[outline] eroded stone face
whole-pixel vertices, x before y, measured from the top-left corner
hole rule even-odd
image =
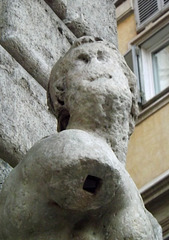
[[[49,83],[48,96],[48,102],[59,122],[58,126],[60,131],[67,128],[68,129],[74,128],[88,131],[92,131],[105,138],[111,146],[119,160],[124,163],[125,163],[128,139],[132,132],[134,127],[135,120],[137,113],[135,76],[134,76],[127,66],[124,60],[114,45],[112,45],[100,39],[96,39],[89,37],[85,37],[80,39],[54,67],[52,71]]]
[[[117,239],[121,240],[125,239],[140,240],[154,240],[163,238],[156,238],[148,216],[141,199],[135,186],[125,169],[118,160],[107,143],[102,139],[80,130],[66,130],[42,140],[36,144],[27,154],[24,160],[12,171],[3,187],[0,197],[0,214],[2,221],[0,221],[0,239],[7,240],[17,239],[36,240],[72,240],[84,239],[89,240]],[[159,228],[156,221],[154,220],[155,226]]]

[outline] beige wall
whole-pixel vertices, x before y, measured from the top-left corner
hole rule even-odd
[[[152,115],[136,126],[135,130],[130,140],[128,151],[127,160],[127,169],[131,176],[135,182],[138,188],[140,188],[147,184],[155,178],[161,174],[169,169],[169,103]],[[117,27],[119,48],[120,52],[124,55],[128,50],[129,42],[137,36],[136,29],[136,24],[135,19],[134,12],[133,12],[125,18],[119,21]]]
[[[140,188],[164,172],[169,169],[169,103],[148,118],[142,122],[136,127],[134,132],[130,140],[128,151],[127,162],[127,169],[131,176],[135,182],[138,188]]]
[[[122,54],[125,54],[128,50],[128,44],[136,35],[136,26],[134,13],[130,14],[125,20],[119,22],[117,26],[118,38],[119,49]]]

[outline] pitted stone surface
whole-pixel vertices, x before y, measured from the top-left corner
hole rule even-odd
[[[7,163],[1,159],[0,160],[0,191],[1,193],[2,186],[5,180],[8,176],[10,172],[11,172],[13,168]]]
[[[21,160],[23,156],[32,145],[41,138],[56,132],[56,121],[52,115],[48,112],[46,102],[46,91],[9,55],[9,53],[0,46],[0,102],[1,100],[0,109],[1,116],[0,119],[0,157],[14,166]]]
[[[48,102],[49,106],[58,119],[58,130],[71,129],[71,128],[91,131],[105,138],[115,153],[120,162],[125,164],[128,141],[129,137],[133,131],[137,114],[137,102],[136,81],[135,77],[114,45],[97,38],[87,37],[82,37],[76,42],[63,58],[60,59],[53,68],[49,82],[48,95]]]
[[[84,0],[86,1],[80,0],[75,1],[63,0],[45,0],[52,8],[56,13],[66,24],[70,29],[77,37],[81,37],[87,35],[101,37],[114,44],[117,45],[116,18],[114,2],[113,0],[107,0],[109,1],[101,0],[94,1],[88,0]]]
[[[34,240],[77,240],[81,239],[90,240],[116,239],[121,240],[127,239],[136,240],[162,240],[161,235],[155,236],[152,226],[137,189],[123,166],[118,160],[105,140],[83,131],[79,130],[66,130],[44,139],[39,142],[29,151],[25,157],[10,174],[5,183],[1,193],[0,210],[0,215],[3,221],[0,221],[0,239],[7,240],[19,239]],[[83,188],[86,177],[90,175],[94,177],[100,179],[100,186],[96,186],[96,191],[92,193]],[[156,228],[160,228],[156,221]]]
[[[72,43],[76,38],[73,34],[54,13],[48,5],[42,0],[14,0],[3,0],[0,7],[0,42],[3,46],[45,89],[46,89],[51,69],[56,61],[69,49]]]

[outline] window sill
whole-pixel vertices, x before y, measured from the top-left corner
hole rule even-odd
[[[156,33],[160,30],[167,25],[168,25],[169,11],[168,11],[155,21],[156,22],[151,23],[141,32],[133,39],[131,41],[129,44],[129,46],[137,45],[137,46],[141,44]]]
[[[150,116],[163,107],[169,103],[169,87],[167,87],[167,88],[151,99],[143,105],[137,120],[136,125],[140,124],[143,121]]]

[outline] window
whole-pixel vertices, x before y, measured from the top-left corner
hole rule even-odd
[[[143,103],[147,101],[156,95],[169,86],[169,30],[168,32],[169,26],[167,26],[158,32],[139,46],[138,58],[138,62],[140,71],[139,70],[140,86],[142,95],[142,99]]]
[[[149,22],[153,21],[163,13],[169,8],[169,0],[135,0],[135,13],[137,26],[137,30],[139,31],[143,29]]]
[[[163,90],[167,87],[169,86],[169,43],[167,43],[167,45],[162,47],[161,49],[156,51],[153,53],[152,54],[153,65],[154,79],[155,93],[157,94]]]
[[[169,24],[167,24],[157,32],[147,39],[137,45],[132,45],[132,49],[125,56],[126,61],[131,69],[136,75],[138,80],[138,86],[140,93],[140,97],[139,102],[142,104],[146,103],[146,102],[169,87]]]

